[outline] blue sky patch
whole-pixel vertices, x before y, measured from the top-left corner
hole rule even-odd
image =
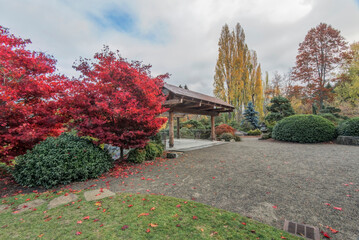
[[[152,27],[144,32],[139,29],[138,22],[136,14],[124,10],[117,7],[113,9],[103,11],[101,16],[96,15],[92,14],[88,14],[89,18],[97,24],[101,28],[105,30],[111,29],[115,29],[117,31],[125,33],[135,38],[145,40],[154,43],[162,43],[166,42],[168,36],[165,24],[160,22],[153,23]]]

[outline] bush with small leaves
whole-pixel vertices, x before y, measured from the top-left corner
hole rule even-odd
[[[234,136],[234,140],[237,142],[241,141],[241,137],[236,135]]]
[[[61,184],[68,184],[74,181],[82,181],[97,177],[110,169],[113,165],[113,160],[107,151],[93,144],[90,140],[79,137],[72,133],[64,133],[57,138],[49,137],[44,141],[39,143],[25,154],[17,157],[15,165],[11,172],[16,182],[21,185],[29,187],[42,186],[46,188],[51,188]]]
[[[233,139],[234,139],[234,135],[233,135],[230,133],[224,133],[220,135],[219,139],[227,141],[229,141]]]
[[[340,120],[334,115],[331,113],[319,113],[321,114],[317,114],[320,116],[327,119],[332,122],[335,126],[337,126]]]
[[[229,134],[234,135],[235,131],[236,130],[232,127],[226,124],[222,124],[218,126],[215,129],[215,133],[217,136],[221,136],[224,133],[231,133]]]
[[[273,130],[272,134],[272,138],[283,141],[305,143],[315,143],[329,141],[333,140],[336,136],[336,129],[333,123],[326,119],[317,115],[294,115],[283,119],[276,124]]]
[[[143,163],[146,159],[146,150],[143,148],[134,148],[136,149],[131,149],[128,154],[127,161],[131,163],[135,163],[138,164]]]
[[[150,142],[145,146],[146,155],[145,159],[148,160],[155,160],[156,158],[161,156],[163,152],[163,148],[162,145],[154,143],[155,142]]]
[[[338,133],[339,135],[348,136],[359,136],[359,117],[357,117],[341,122],[338,127]]]
[[[261,131],[258,129],[254,129],[256,130],[250,130],[246,133],[250,136],[257,136],[261,135]]]
[[[194,138],[194,133],[189,129],[185,127],[184,127],[180,129],[180,134],[181,138]]]

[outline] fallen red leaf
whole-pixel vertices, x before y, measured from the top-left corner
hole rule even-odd
[[[153,228],[158,226],[158,224],[150,223],[149,226],[152,227],[153,227]]]
[[[320,233],[325,237],[330,239],[331,237],[327,234],[329,233],[321,231]]]
[[[129,226],[128,225],[125,225],[121,228],[123,231],[129,228]]]
[[[76,224],[82,224],[82,221],[80,220],[76,222],[78,223]]]
[[[330,206],[332,204],[328,203],[324,203],[325,205]]]
[[[195,220],[197,220],[199,218],[196,216],[191,217]]]
[[[175,206],[178,208],[180,208],[182,206],[179,204]]]
[[[103,227],[105,225],[102,224],[98,227]]]
[[[331,228],[329,228],[332,233],[334,233],[334,234],[339,232],[339,231],[330,227]]]
[[[277,209],[277,206],[273,205],[275,206],[271,206],[275,209]]]
[[[127,206],[129,207],[129,208],[134,206],[131,204]]]
[[[95,222],[99,221],[99,219],[94,219],[93,222]]]
[[[83,232],[77,231],[75,235],[81,235],[82,233]]]
[[[89,220],[89,218],[91,217],[87,216],[82,219],[84,220]]]
[[[147,228],[146,233],[150,233],[150,229],[148,229]]]
[[[51,217],[46,219],[43,221],[47,222],[51,220],[52,218]]]
[[[342,211],[342,208],[338,207],[333,207],[333,209],[337,210]]]
[[[242,222],[242,225],[246,225],[246,223],[244,222]]]
[[[144,216],[148,216],[150,214],[148,213],[142,213],[137,216],[139,217]]]

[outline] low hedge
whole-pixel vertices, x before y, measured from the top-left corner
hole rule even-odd
[[[83,181],[88,179],[95,178],[107,171],[113,166],[113,160],[107,151],[100,148],[87,139],[79,137],[72,133],[64,133],[56,138],[50,137],[36,145],[32,150],[23,155],[17,157],[15,161],[15,165],[11,172],[17,183],[29,187],[42,186],[46,188],[51,188],[61,184],[68,184],[74,181]]]
[[[258,129],[254,129],[256,130],[250,130],[246,133],[250,136],[258,136],[262,134],[262,132]]]
[[[341,122],[338,127],[338,133],[339,135],[348,136],[359,136],[359,117],[357,117]]]
[[[329,141],[336,137],[336,129],[333,123],[326,119],[317,115],[294,115],[283,119],[276,124],[273,130],[272,134],[272,138],[282,141],[294,142],[305,143],[315,143]]]

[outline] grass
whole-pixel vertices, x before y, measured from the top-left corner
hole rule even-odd
[[[46,203],[35,210],[16,214],[11,213],[18,205],[36,198],[49,201],[65,192],[54,193],[32,194],[5,198],[0,200],[0,204],[12,204],[10,208],[4,212],[0,213],[0,239],[120,239],[252,239],[300,239],[285,232],[242,216],[238,214],[215,208],[196,202],[175,198],[156,195],[132,194],[123,194],[97,201],[89,202],[85,201],[82,193],[78,193],[79,199],[75,202],[49,210]]]

